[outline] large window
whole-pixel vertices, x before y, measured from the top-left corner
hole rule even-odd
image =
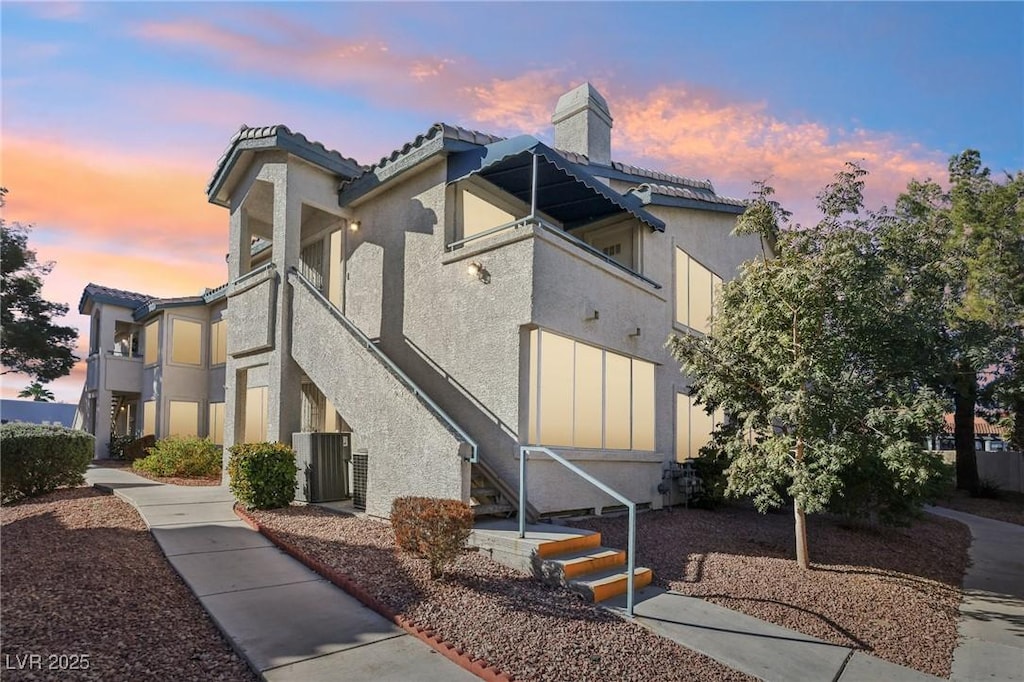
[[[226,350],[226,321],[222,319],[211,324],[211,365],[225,364],[227,355]]]
[[[208,436],[212,442],[219,445],[223,444],[225,403],[221,402],[210,402],[209,408]]]
[[[717,425],[721,424],[724,418],[724,413],[719,410],[713,414],[709,414],[704,410],[704,406],[695,404],[693,397],[679,392],[676,397],[676,461],[682,461],[697,457],[700,453],[700,449],[710,441],[712,431]]]
[[[173,401],[169,401],[169,424],[165,435],[172,436],[178,435],[185,436],[198,436],[199,403],[190,401]]]
[[[489,201],[463,187],[459,192],[458,211],[458,221],[461,226],[462,239],[492,228],[515,221],[516,217],[511,213],[496,206]]]
[[[155,319],[144,327],[144,364],[149,365],[158,362],[160,321]]]
[[[676,281],[675,314],[676,321],[702,333],[709,333],[709,319],[712,315],[716,296],[722,284],[722,279],[692,258],[684,251],[677,247],[675,253],[675,277]]]
[[[655,446],[654,391],[654,364],[597,348],[545,331],[533,330],[530,339],[530,371],[531,377],[529,439],[531,443],[582,448],[652,450]]]
[[[267,440],[268,392],[267,387],[252,387],[247,389],[246,394],[244,442],[262,442]]]
[[[171,361],[174,363],[200,366],[202,354],[202,323],[178,318],[172,320]]]

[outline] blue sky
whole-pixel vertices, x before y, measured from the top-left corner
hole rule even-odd
[[[4,218],[36,225],[32,240],[43,258],[58,261],[46,294],[74,305],[87,281],[162,295],[190,293],[223,281],[227,214],[207,204],[202,190],[215,162],[240,124],[282,123],[368,164],[441,120],[499,134],[531,133],[550,140],[550,113],[559,94],[588,79],[604,92],[615,120],[612,155],[621,161],[712,180],[721,193],[745,197],[753,179],[769,178],[782,201],[804,220],[814,220],[813,195],[846,160],[860,161],[871,173],[867,194],[872,205],[890,203],[912,177],[943,177],[948,157],[970,146],[996,171],[1024,168],[1024,3],[287,3],[2,3],[2,183],[11,190]],[[77,400],[81,371],[55,385],[60,399]],[[25,384],[17,378],[4,382],[5,397]]]

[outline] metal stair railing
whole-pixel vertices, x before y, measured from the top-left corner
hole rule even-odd
[[[409,391],[424,403],[471,448],[469,463],[478,463],[478,444],[439,406],[421,389],[357,326],[348,318],[307,278],[294,266],[289,269],[288,275],[302,284],[326,309],[350,333],[373,355],[389,369]]]
[[[636,504],[601,481],[548,448],[540,446],[520,446],[518,531],[520,538],[525,538],[527,494],[526,488],[527,454],[531,452],[539,453],[549,457],[593,485],[625,505],[628,510],[629,523],[628,530],[627,567],[627,601],[626,612],[631,619],[634,615],[635,549],[636,541]]]

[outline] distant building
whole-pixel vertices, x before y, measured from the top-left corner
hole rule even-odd
[[[41,424],[56,424],[71,427],[75,418],[76,406],[69,404],[10,399],[2,399],[0,403],[0,423],[19,422]]]
[[[991,424],[982,417],[975,416],[974,424],[975,450],[979,452],[1001,452],[1008,449],[1006,430],[997,425]],[[928,440],[928,450],[951,451],[956,449],[954,435],[954,414],[945,414],[943,431]]]

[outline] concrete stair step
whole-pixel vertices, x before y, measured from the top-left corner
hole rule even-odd
[[[480,504],[472,506],[472,511],[476,517],[487,516],[507,516],[515,512],[513,505],[506,503],[491,503],[487,504]]]
[[[612,568],[594,572],[568,581],[567,587],[594,602],[599,602],[626,593],[628,576],[627,571]],[[651,583],[653,576],[651,569],[637,566],[634,570],[634,590],[644,588]]]
[[[569,552],[542,560],[544,576],[554,578],[559,582],[563,582],[602,570],[626,565],[627,556],[625,551],[600,546],[600,547]]]
[[[493,487],[483,486],[481,487],[475,487],[471,488],[471,497],[477,498],[482,497],[498,497],[499,491]]]

